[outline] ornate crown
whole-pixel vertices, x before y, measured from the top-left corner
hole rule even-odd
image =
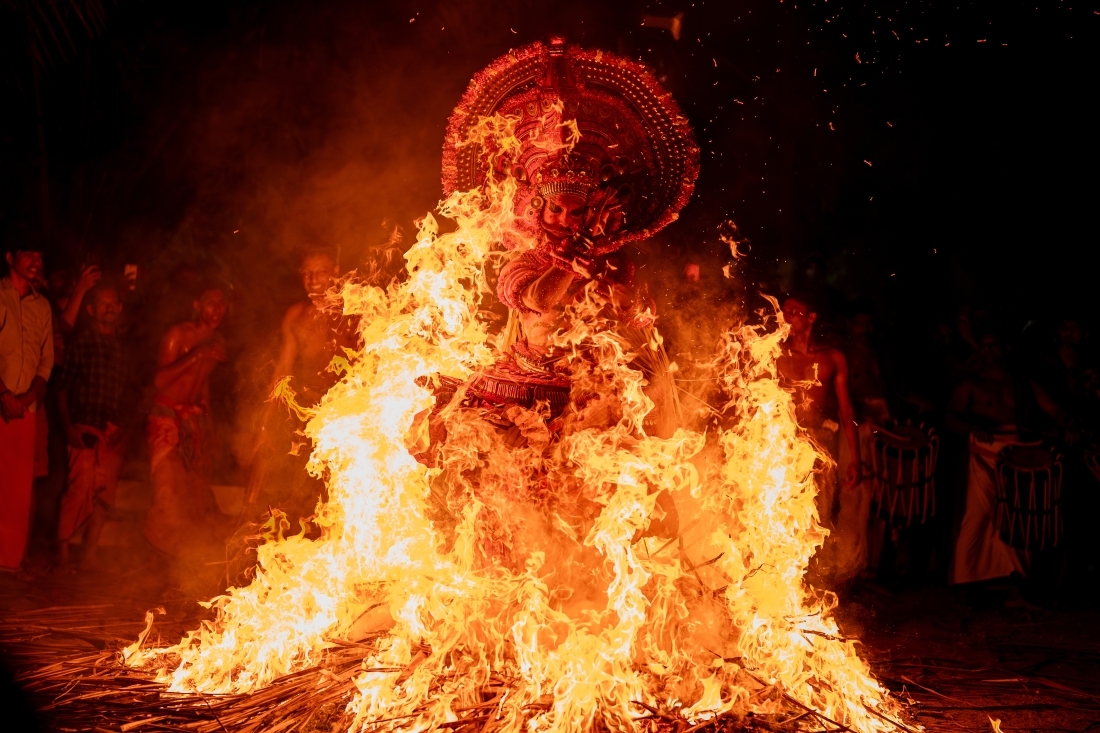
[[[563,193],[577,194],[583,197],[587,197],[587,195],[595,185],[594,181],[584,179],[572,180],[565,180],[555,179],[536,186],[538,192],[541,196],[546,197],[552,196]]]
[[[444,146],[443,185],[446,194],[481,187],[491,173],[498,180],[511,175],[518,184],[514,210],[537,233],[537,212],[545,197],[567,192],[587,197],[600,186],[628,187],[632,193],[624,219],[630,223],[597,243],[595,254],[613,251],[627,241],[649,237],[672,221],[690,196],[698,173],[699,151],[687,119],[650,69],[642,64],[607,52],[567,45],[563,38],[551,38],[549,43],[538,42],[510,52],[477,73],[450,119]],[[515,119],[515,135],[521,142],[519,152],[506,156],[493,154],[469,136],[479,119],[499,114]]]

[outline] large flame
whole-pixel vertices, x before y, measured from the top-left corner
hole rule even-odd
[[[802,580],[811,557],[826,536],[815,511],[815,448],[797,430],[791,395],[777,383],[776,362],[787,327],[741,327],[720,343],[714,374],[729,398],[722,421],[707,434],[681,428],[669,439],[647,434],[644,420],[653,408],[635,349],[606,320],[594,291],[572,311],[557,346],[569,352],[577,387],[591,396],[560,438],[552,440],[539,414],[515,408],[510,416],[526,438],[516,448],[469,408],[443,411],[448,437],[432,470],[414,460],[407,446],[427,441],[425,422],[413,419],[434,403],[426,384],[442,375],[464,380],[496,357],[479,304],[490,290],[486,276],[511,220],[513,185],[507,180],[481,191],[453,195],[440,209],[458,228],[443,235],[429,214],[406,257],[408,277],[385,289],[349,281],[340,292],[345,314],[359,316],[361,349],[312,415],[306,431],[315,444],[310,470],[328,476],[329,502],[319,508],[320,540],[296,537],[260,545],[255,580],[211,601],[217,617],[168,649],[126,649],[127,663],[155,667],[174,692],[246,693],[315,663],[337,639],[374,637],[378,652],[364,662],[349,709],[356,728],[431,731],[473,708],[500,731],[636,730],[668,714],[701,722],[723,713],[771,713],[804,705],[841,725],[864,733],[893,729],[894,707],[829,614],[836,597],[815,592]],[[646,535],[662,514],[660,495],[671,496],[681,519],[671,539]],[[485,119],[480,132],[501,151],[515,144],[511,119]]]

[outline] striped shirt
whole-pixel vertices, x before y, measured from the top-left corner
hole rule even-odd
[[[117,335],[105,335],[90,325],[78,333],[67,349],[65,359],[60,367],[59,388],[67,391],[70,417],[73,424],[88,425],[105,430],[108,422],[122,426],[125,393],[129,376],[129,363],[123,346]]]

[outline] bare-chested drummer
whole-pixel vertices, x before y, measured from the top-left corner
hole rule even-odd
[[[153,546],[169,555],[178,556],[193,548],[221,539],[224,533],[224,519],[218,509],[211,487],[209,377],[216,367],[227,360],[224,338],[218,330],[227,312],[228,303],[224,287],[219,282],[201,285],[193,302],[194,314],[192,320],[170,326],[160,344],[154,381],[156,392],[148,423],[148,436],[151,455],[151,479],[155,498],[146,518],[144,534]]]
[[[783,318],[790,326],[790,335],[778,363],[779,375],[788,385],[807,384],[797,406],[799,425],[813,436],[816,442],[831,453],[843,478],[844,491],[839,491],[835,473],[827,470],[819,474],[817,503],[822,523],[834,531],[820,555],[823,570],[838,580],[844,580],[848,569],[838,565],[838,558],[851,554],[848,548],[858,546],[866,530],[840,531],[842,525],[855,524],[847,518],[861,515],[860,505],[864,503],[861,492],[855,491],[861,484],[861,456],[854,411],[848,388],[848,367],[846,357],[837,349],[814,342],[813,328],[818,316],[813,297],[808,294],[799,293],[788,296],[782,303]],[[840,445],[840,434],[844,439],[844,445]]]
[[[810,296],[802,294],[787,296],[782,305],[784,320],[790,324],[791,330],[785,349],[778,362],[779,374],[787,383],[810,383],[798,407],[799,425],[812,432],[817,441],[832,452],[835,459],[840,457],[839,434],[843,434],[850,457],[844,472],[844,485],[850,488],[860,481],[860,454],[853,407],[848,390],[848,365],[845,355],[838,349],[815,343],[812,329],[818,314]]]
[[[311,248],[302,252],[299,262],[299,271],[305,297],[288,308],[282,322],[280,349],[273,374],[272,387],[288,376],[298,404],[306,407],[316,405],[337,380],[337,375],[329,369],[334,356],[355,343],[349,322],[339,314],[318,307],[318,301],[332,285],[339,272],[335,257],[325,249]],[[260,440],[250,482],[246,517],[274,506],[286,513],[293,534],[298,531],[300,518],[311,516],[324,489],[323,483],[309,476],[304,468],[310,452],[299,447],[304,439],[295,433],[303,426],[296,420],[279,425],[270,408],[263,417]],[[271,470],[278,464],[287,471]]]

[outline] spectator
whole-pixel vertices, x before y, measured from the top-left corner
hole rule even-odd
[[[288,377],[300,404],[314,406],[338,379],[328,368],[334,356],[354,345],[354,330],[347,319],[322,307],[316,302],[328,291],[339,272],[334,256],[324,249],[309,249],[301,255],[299,272],[305,297],[289,307],[283,318],[281,346],[271,386]],[[277,507],[286,513],[294,534],[300,530],[299,519],[313,515],[318,502],[324,495],[324,483],[306,472],[309,451],[298,451],[289,456],[291,434],[299,432],[304,425],[292,416],[289,424],[275,426],[270,405],[262,418],[261,431],[249,483],[249,492],[243,514],[247,518],[255,512],[255,507]]]
[[[161,340],[154,383],[156,394],[148,425],[148,432],[154,500],[145,520],[144,535],[154,547],[169,555],[178,556],[192,548],[200,548],[209,541],[223,538],[221,519],[211,485],[211,433],[209,399],[209,379],[213,370],[227,359],[223,338],[218,331],[229,306],[222,285],[200,285],[198,297],[193,301],[193,319],[170,327]]]
[[[108,510],[114,506],[114,496],[124,451],[124,398],[130,365],[118,334],[118,325],[122,304],[116,286],[100,284],[89,293],[86,311],[93,321],[76,335],[60,368],[58,400],[59,413],[68,443],[68,487],[62,499],[58,532],[62,564],[69,563],[69,543],[80,529],[84,527],[82,567],[93,568],[96,564],[95,550]]]
[[[30,527],[33,483],[35,466],[36,417],[53,364],[53,344],[51,308],[46,298],[33,286],[43,273],[43,253],[38,249],[16,247],[5,255],[10,271],[9,276],[0,280],[0,467],[0,561],[0,569],[19,572],[22,565]]]
[[[1060,424],[1064,422],[1062,411],[1035,382],[1029,380],[1017,381],[1009,371],[1002,342],[996,334],[988,333],[979,338],[978,373],[960,382],[952,395],[946,418],[947,427],[957,432],[969,434],[970,452],[965,511],[956,544],[952,580],[956,584],[969,583],[1025,574],[1025,565],[1020,553],[1001,539],[994,525],[996,455],[1001,449],[1019,441],[1019,432],[1030,425],[1031,404],[1035,404]],[[1010,599],[1011,604],[1023,604],[1017,589]]]
[[[874,308],[869,301],[857,300],[850,306],[847,321],[847,338],[844,344],[844,352],[848,362],[848,386],[856,422],[860,457],[863,462],[858,483],[853,487],[851,496],[843,495],[836,521],[836,555],[834,561],[839,577],[854,578],[870,567],[877,567],[885,526],[879,518],[870,516],[874,490],[870,464],[871,444],[874,428],[890,419],[886,388],[877,348],[873,343],[874,323]]]

